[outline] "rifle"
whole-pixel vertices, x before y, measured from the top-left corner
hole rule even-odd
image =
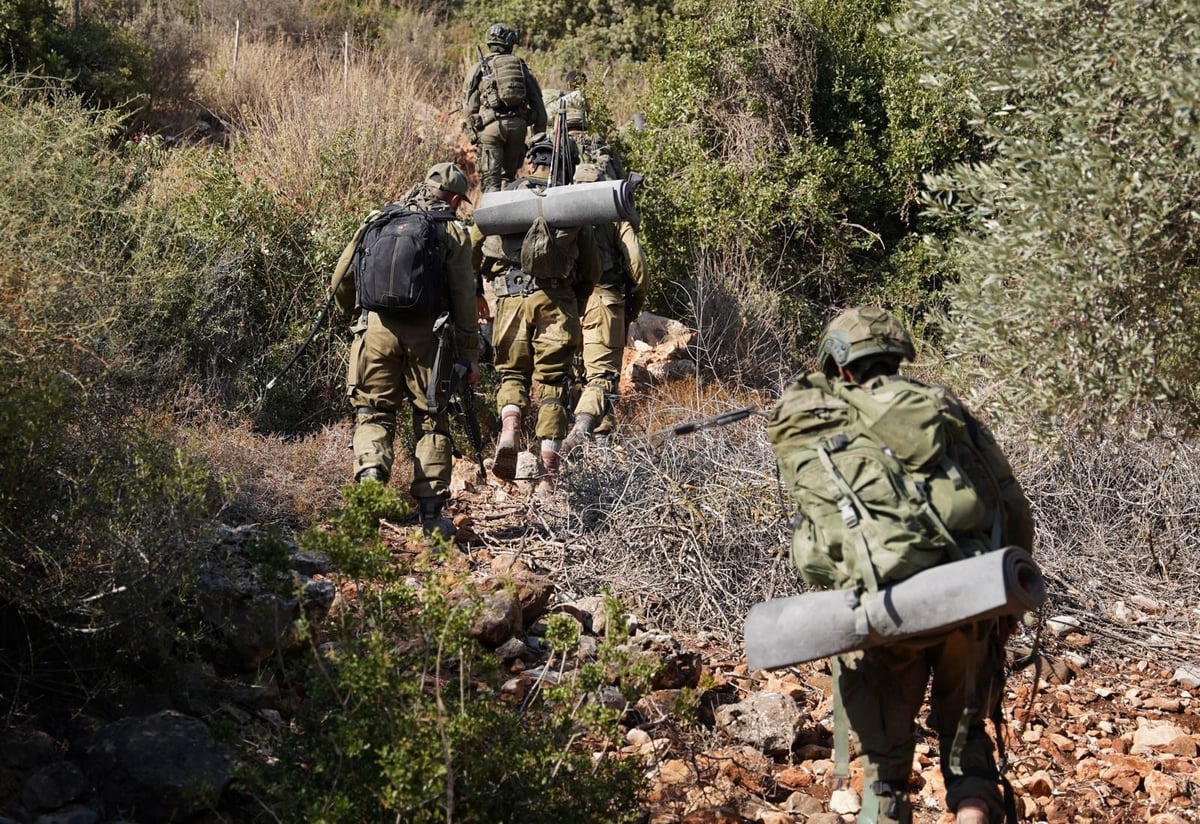
[[[474,405],[474,391],[467,381],[469,362],[462,359],[456,359],[448,380],[442,385],[441,378],[446,357],[455,346],[449,312],[443,312],[436,318],[433,328],[433,333],[438,342],[430,381],[426,393],[427,406],[431,412],[439,408],[436,401],[437,388],[441,385],[465,429],[480,470],[486,474],[483,456],[484,445],[482,435]],[[462,455],[456,450],[456,455]]]
[[[755,414],[766,415],[767,413],[755,407],[748,407],[736,410],[658,430],[625,440],[629,445],[652,441],[657,438],[664,440],[693,433],[707,428],[729,424],[743,420]]]
[[[285,366],[280,370],[278,374],[266,383],[264,391],[268,391],[291,369],[315,338],[320,327],[328,315],[336,296],[338,288],[347,271],[351,270],[354,266],[349,266],[342,274],[332,288],[329,295],[318,314],[307,337],[294,353]]]
[[[569,184],[573,182],[574,172],[574,161],[570,149],[570,138],[568,133],[566,119],[566,96],[559,98],[554,134],[549,186],[556,186]]]

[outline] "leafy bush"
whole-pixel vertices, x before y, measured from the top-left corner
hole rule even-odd
[[[699,0],[684,5],[679,19],[668,28],[665,57],[652,73],[645,131],[629,134],[632,167],[646,174],[644,235],[656,273],[656,304],[672,313],[688,307],[678,288],[695,281],[694,260],[715,260],[752,295],[782,295],[783,314],[794,319],[783,339],[814,334],[827,307],[856,301],[866,294],[878,295],[902,266],[906,281],[923,277],[907,269],[922,262],[910,254],[893,262],[891,255],[914,230],[914,207],[920,172],[939,167],[968,146],[953,96],[929,92],[917,84],[917,64],[876,29],[888,10],[872,3],[813,2],[748,9]],[[907,290],[896,298],[921,299]]]
[[[125,105],[147,92],[149,87],[149,46],[130,31],[99,18],[84,16],[70,26],[60,24],[57,4],[48,0],[0,0],[0,68],[11,72],[34,73],[68,79],[74,89],[84,95],[92,104],[100,107]]]
[[[362,821],[367,820],[514,822],[617,822],[637,820],[641,781],[637,764],[615,759],[594,760],[570,711],[575,705],[512,707],[499,698],[499,662],[467,635],[475,613],[471,600],[447,596],[460,582],[427,570],[416,584],[385,563],[376,526],[379,516],[403,507],[395,492],[379,484],[347,487],[347,504],[332,514],[328,527],[308,532],[301,542],[304,548],[333,553],[352,575],[373,575],[373,581],[359,594],[359,615],[343,612],[329,642],[315,651],[303,678],[305,700],[287,729],[268,745],[272,763],[252,765],[244,779],[276,820]]]
[[[988,400],[1014,415],[1038,414],[1045,428],[1101,430],[1113,423],[1131,424],[1140,432],[1162,423],[1163,414],[1200,422],[1200,400],[1195,391],[1200,350],[1200,293],[1196,290],[1200,247],[1200,120],[1197,116],[1200,86],[1193,59],[1200,44],[1200,20],[1193,9],[1162,2],[1065,3],[1050,8],[1012,2],[966,4],[919,0],[901,28],[923,47],[938,78],[948,73],[970,76],[973,123],[991,148],[987,164],[960,165],[930,181],[930,199],[941,218],[959,230],[946,252],[959,277],[950,290],[950,352],[967,379],[1003,389]]]
[[[109,387],[104,380],[74,381],[51,360],[37,357],[19,365],[0,358],[0,432],[0,535],[0,609],[18,614],[27,637],[0,634],[0,643],[36,677],[37,667],[24,660],[25,652],[36,657],[53,648],[66,648],[132,664],[139,661],[159,662],[168,652],[184,619],[197,550],[208,533],[207,517],[217,493],[203,467],[176,450],[164,423],[106,403]]]
[[[469,0],[465,11],[478,30],[480,41],[490,24],[503,22],[521,31],[523,44],[534,49],[556,53],[576,64],[581,60],[618,58],[632,60],[643,60],[658,53],[661,34],[665,23],[673,14],[674,0],[600,0],[596,2],[581,0],[505,0],[485,3],[481,0]]]

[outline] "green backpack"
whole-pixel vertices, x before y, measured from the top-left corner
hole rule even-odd
[[[901,378],[864,387],[812,373],[789,386],[772,412],[767,432],[796,509],[791,559],[807,583],[826,588],[863,588],[870,591],[942,563],[996,548],[988,534],[987,507],[964,470],[950,456],[957,454],[967,423],[955,414],[938,389]]]

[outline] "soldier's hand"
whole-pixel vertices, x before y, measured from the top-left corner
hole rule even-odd
[[[477,295],[477,319],[479,323],[485,323],[491,321],[491,314],[489,306],[485,296],[481,295]]]

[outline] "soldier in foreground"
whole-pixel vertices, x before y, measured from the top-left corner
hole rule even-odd
[[[523,60],[511,54],[519,33],[501,22],[489,27],[487,35],[488,56],[482,56],[465,79],[463,108],[469,138],[476,147],[476,164],[483,192],[499,191],[513,181],[523,161],[528,134],[546,131],[547,116],[542,92],[536,79]]]
[[[640,311],[647,289],[646,261],[633,224],[627,221],[593,226],[601,265],[601,272],[598,283],[587,300],[582,319],[582,354],[585,384],[574,411],[576,422],[562,445],[566,455],[594,434],[607,435],[613,427],[612,412],[617,393],[628,324]],[[585,163],[576,168],[575,183],[595,182],[606,179],[605,169],[596,163]]]
[[[538,243],[526,233],[483,236],[473,226],[475,264],[482,277],[491,279],[498,303],[493,324],[494,363],[501,381],[496,396],[502,426],[492,471],[503,480],[514,479],[522,418],[529,405],[532,382],[538,383],[538,411],[534,432],[539,441],[543,473],[536,490],[540,497],[554,491],[562,440],[568,429],[568,384],[573,357],[581,342],[579,306],[586,300],[601,273],[591,227],[551,230],[553,236]],[[527,174],[506,188],[544,190],[548,185],[554,146],[544,139],[528,147],[526,164]],[[534,246],[554,252],[550,261],[534,254]]]
[[[466,226],[455,218],[458,207],[467,199],[468,183],[461,169],[450,163],[438,163],[402,201],[371,213],[342,253],[332,278],[337,304],[346,316],[357,311],[346,382],[356,421],[352,442],[356,482],[386,482],[391,474],[397,412],[406,400],[412,409],[415,443],[411,489],[424,531],[449,537],[454,527],[440,516],[449,492],[453,450],[448,420],[445,375],[433,375],[437,343],[432,329],[439,314],[448,310],[458,357],[472,386],[478,378],[478,339],[475,277],[471,267],[471,240]],[[454,358],[443,359],[446,373]]]
[[[989,431],[944,387],[926,385],[899,375],[900,363],[916,354],[909,333],[890,313],[869,306],[841,313],[824,330],[817,353],[821,372],[800,379],[786,390],[767,430],[798,508],[791,557],[808,583],[826,588],[872,590],[927,567],[1008,545],[1032,549],[1033,525],[1029,504]],[[911,824],[908,785],[916,740],[914,720],[930,686],[930,726],[938,734],[947,805],[959,824],[998,824],[1004,819],[1009,790],[1002,796],[993,743],[984,726],[987,718],[997,718],[1004,685],[1004,643],[1014,627],[1012,616],[964,624],[945,631],[835,656],[835,745],[842,774],[846,756],[845,723],[857,737],[865,771],[860,824]],[[906,494],[906,480],[925,490],[917,497]]]

